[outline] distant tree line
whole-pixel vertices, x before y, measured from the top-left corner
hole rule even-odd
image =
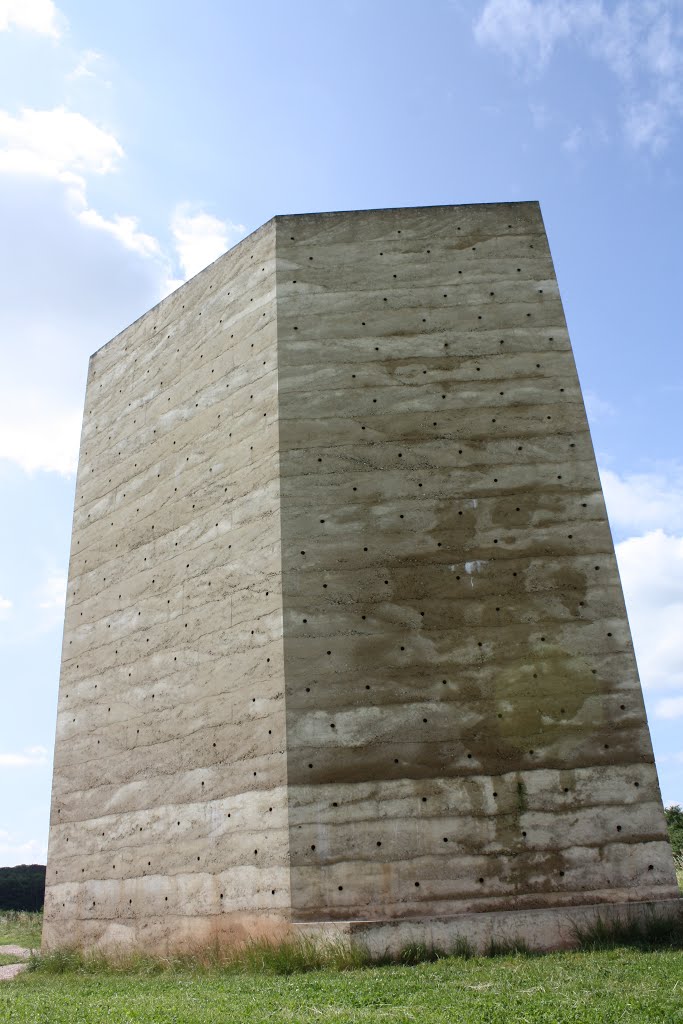
[[[672,805],[664,809],[669,833],[669,837],[675,858],[683,858],[683,810],[680,805]]]
[[[46,870],[45,865],[20,865],[12,867],[0,867],[0,910],[15,910],[38,911],[43,908]]]

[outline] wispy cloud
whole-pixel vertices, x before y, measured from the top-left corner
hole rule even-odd
[[[42,746],[32,746],[25,749],[19,753],[0,752],[0,767],[29,767],[42,766],[48,764],[48,750]]]
[[[120,265],[105,238],[115,240],[117,249],[129,251],[149,265],[158,284],[168,275],[169,260],[163,256],[157,239],[142,230],[136,217],[124,215],[107,216],[92,207],[88,199],[88,185],[93,179],[117,173],[125,157],[123,146],[111,131],[82,114],[61,106],[47,110],[25,108],[15,114],[0,109],[0,175],[4,177],[4,211],[19,229],[20,209],[30,221],[34,240],[44,231],[48,239],[59,223],[61,259],[68,262],[78,246],[78,258],[89,266],[104,257],[117,272]],[[81,418],[80,378],[85,363],[73,334],[90,333],[92,351],[100,327],[97,315],[88,310],[89,296],[84,294],[79,306],[66,311],[65,302],[55,295],[55,282],[60,276],[58,269],[48,277],[38,275],[30,304],[19,316],[19,302],[5,306],[2,313],[4,335],[11,338],[12,385],[7,374],[0,384],[0,459],[9,459],[30,473],[43,469],[69,475],[75,471]],[[35,195],[33,207],[19,204],[15,213],[7,196],[9,192],[20,196]],[[79,268],[83,280],[93,278],[88,266]],[[137,264],[138,277],[147,273]]]
[[[90,206],[87,197],[87,180],[89,176],[103,176],[117,171],[124,156],[123,147],[113,134],[80,113],[59,107],[51,110],[23,109],[17,117],[0,109],[0,173],[47,178],[58,181],[66,187],[70,207],[77,220],[85,226],[109,233],[125,247],[145,257],[159,257],[162,251],[156,238],[140,230],[138,218],[128,215],[106,217]]]
[[[537,131],[542,131],[552,122],[552,117],[545,103],[531,103],[529,108],[534,126]]]
[[[488,0],[474,25],[475,39],[482,45],[490,45],[500,50],[520,64],[530,62],[532,67],[537,70],[543,69],[550,59],[558,42],[580,32],[593,28],[600,23],[603,16],[602,3],[583,0],[576,2],[570,0]]]
[[[609,469],[600,469],[600,475],[609,517],[613,527],[630,532],[660,529],[673,533],[683,533],[683,468],[673,467],[669,472],[635,473],[621,475]]]
[[[678,83],[668,82],[658,88],[654,97],[634,102],[626,108],[624,128],[627,140],[635,148],[648,147],[654,152],[659,152],[665,148],[669,141],[674,121],[683,114],[683,94]]]
[[[85,50],[80,56],[78,62],[71,72],[67,73],[67,79],[72,81],[84,78],[92,78],[96,77],[96,72],[93,68],[103,60],[103,55],[96,51],[92,50]]]
[[[184,276],[177,284],[195,275],[238,241],[244,235],[246,228],[242,225],[223,220],[190,203],[181,203],[176,207],[171,222],[171,231],[180,267]]]
[[[683,467],[673,466],[658,472],[620,475],[612,470],[601,469],[601,479],[611,526],[627,537],[616,544],[616,553],[643,687],[651,691],[668,691],[655,706],[655,716],[664,718],[683,717],[683,541]]]
[[[569,153],[576,154],[582,146],[583,140],[583,132],[582,128],[577,126],[567,135],[562,144],[564,150]]]
[[[158,241],[154,236],[140,231],[138,217],[117,215],[108,219],[95,210],[86,206],[77,213],[77,218],[82,224],[108,232],[120,242],[124,247],[145,257],[156,257],[161,255],[161,249]]]
[[[32,32],[43,35],[59,38],[65,23],[65,19],[52,0],[0,0],[0,31],[6,31],[14,28]]]
[[[659,718],[666,719],[674,719],[683,717],[683,696],[679,697],[667,698],[659,701],[655,709],[655,713]]]
[[[61,615],[67,599],[67,572],[51,572],[43,584],[39,587],[37,595],[39,608],[43,608],[49,611],[57,610]]]
[[[683,537],[669,534],[660,529],[630,538],[616,545],[616,552],[640,670],[644,687],[654,690],[661,689],[680,691],[674,697],[681,700],[681,714],[683,714],[683,632],[680,627],[683,620]],[[656,714],[661,714],[664,707],[670,704],[669,699],[656,707]]]
[[[587,414],[589,421],[595,422],[609,418],[615,415],[616,411],[615,407],[608,401],[602,398],[593,392],[587,390],[583,395]]]
[[[11,866],[23,863],[46,863],[47,849],[45,842],[34,839],[25,840],[10,832],[0,829],[0,859],[3,865]]]
[[[488,0],[473,24],[477,43],[505,54],[526,77],[543,73],[560,45],[578,47],[603,64],[618,78],[621,88],[621,115],[625,140],[634,149],[647,148],[656,153],[665,147],[683,114],[683,88],[680,81],[683,64],[683,8],[679,0],[622,0],[610,8],[601,0]]]
[[[80,408],[66,409],[60,399],[49,391],[21,392],[3,396],[3,406],[0,410],[0,459],[6,459],[17,464],[29,475],[39,471],[55,472],[65,476],[74,475],[77,465],[79,439],[82,415]]]
[[[9,617],[13,604],[11,600],[0,595],[0,621]]]
[[[114,171],[125,152],[113,134],[100,127],[80,113],[58,107],[51,110],[22,109],[18,116],[14,116],[0,109],[0,143],[4,144],[0,152],[0,172],[37,175],[56,179],[68,185],[85,187],[84,175],[92,174],[103,175]]]

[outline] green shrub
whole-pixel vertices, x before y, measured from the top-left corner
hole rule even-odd
[[[665,816],[673,853],[675,858],[683,858],[683,810],[680,805],[675,804],[665,808]]]

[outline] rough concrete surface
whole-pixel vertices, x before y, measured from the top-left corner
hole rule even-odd
[[[676,899],[678,892],[614,551],[554,270],[538,204],[516,203],[278,217],[260,229],[98,351],[91,359],[77,484],[59,703],[43,945],[141,942],[155,946],[284,932],[290,922],[374,921]]]
[[[565,908],[549,907],[524,910],[461,913],[445,917],[410,917],[379,921],[320,922],[296,925],[298,933],[308,939],[364,948],[373,958],[399,957],[402,951],[411,946],[419,946],[447,953],[468,950],[480,954],[487,954],[493,945],[522,948],[535,952],[572,949],[579,945],[581,937],[599,925],[608,929],[615,925],[641,924],[647,922],[683,920],[683,900],[674,899],[622,904],[579,905]]]

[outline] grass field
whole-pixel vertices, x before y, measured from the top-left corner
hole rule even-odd
[[[674,951],[644,952],[624,948],[607,951],[528,956],[450,958],[411,967],[391,966],[344,971],[316,971],[288,976],[215,971],[172,970],[152,975],[99,972],[27,973],[15,982],[0,984],[0,1019],[5,1024],[209,1024],[261,1024],[277,1022],[356,1024],[375,1022],[435,1024],[645,1024],[681,1024],[683,1020],[683,953]]]
[[[10,944],[32,949],[39,949],[41,940],[42,920],[42,913],[19,911],[0,911],[0,946]]]
[[[39,961],[16,981],[0,984],[0,1020],[5,1024],[169,1024],[309,1024],[321,1022],[336,1024],[409,1024],[683,1024],[683,956],[680,933],[659,937],[657,941],[676,942],[680,948],[644,949],[621,947],[535,956],[524,954],[472,957],[449,957],[413,966],[370,966],[339,970],[353,961],[341,958],[336,969],[306,969],[317,963],[308,953],[298,958],[290,948],[271,954],[257,951],[250,959],[221,965],[209,956],[205,961],[156,961],[139,957],[117,965],[68,953]],[[0,918],[0,943],[35,944],[41,915],[17,915],[11,920]],[[634,935],[601,936],[608,944],[616,939],[634,939]]]

